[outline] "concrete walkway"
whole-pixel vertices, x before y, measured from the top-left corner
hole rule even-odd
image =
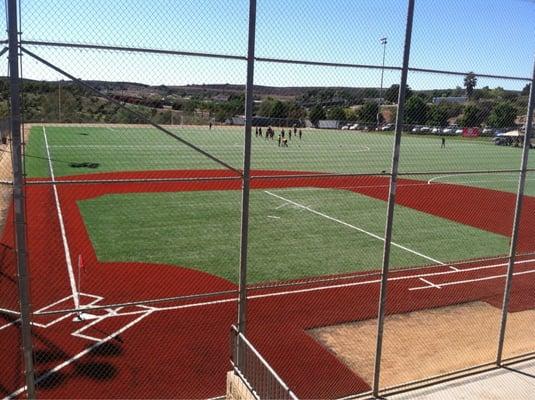
[[[463,378],[457,380],[387,397],[390,400],[465,400],[530,400],[535,399],[535,360],[531,360],[522,362],[503,368]]]

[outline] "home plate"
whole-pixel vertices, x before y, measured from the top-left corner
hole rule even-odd
[[[76,315],[73,319],[73,321],[78,322],[84,321],[97,319],[103,317],[101,316],[88,313],[81,312],[81,313],[76,314]]]

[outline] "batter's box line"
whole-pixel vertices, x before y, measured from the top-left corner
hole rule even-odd
[[[103,339],[81,333],[107,319],[131,315],[147,315],[148,315],[159,309],[153,307],[141,305],[137,305],[133,307],[144,309],[144,312],[137,312],[134,314],[132,312],[122,313],[121,315],[120,311],[126,307],[109,308],[105,309],[107,313],[103,315],[98,317],[82,327],[71,334],[72,336],[82,338],[91,341],[98,342]]]
[[[60,316],[47,323],[40,323],[32,320],[30,323],[32,326],[40,328],[48,328],[54,325],[75,314],[76,313],[72,312]],[[35,311],[33,314],[34,317],[38,317],[42,315],[40,313],[47,311],[52,308],[73,298],[73,296],[69,295],[45,306]],[[80,293],[80,295],[94,299],[89,303],[84,306],[91,306],[96,304],[103,300],[104,298],[100,296],[84,293]],[[9,327],[16,324],[20,323],[21,319],[19,318],[13,321],[12,321],[0,326],[0,331]]]

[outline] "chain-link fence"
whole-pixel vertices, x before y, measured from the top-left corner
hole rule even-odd
[[[261,385],[275,385],[267,372],[274,370],[298,398],[335,398],[370,393],[375,396],[532,356],[535,350],[533,338],[535,269],[533,161],[528,158],[534,101],[532,72],[534,7],[530,2],[435,1],[285,2],[266,0],[208,2],[137,1],[35,2],[8,0],[0,5],[7,38],[0,40],[0,60],[5,66],[0,95],[0,219],[2,230],[0,246],[0,392],[4,397],[129,398],[206,398],[224,395],[231,350],[227,334],[233,323],[256,354],[246,367],[235,356],[233,367],[252,376]]]

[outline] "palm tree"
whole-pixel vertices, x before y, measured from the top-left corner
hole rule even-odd
[[[477,79],[476,75],[472,72],[470,72],[465,76],[464,81],[464,85],[466,89],[466,94],[469,99],[470,99],[473,93],[474,87],[475,87],[477,83]]]

